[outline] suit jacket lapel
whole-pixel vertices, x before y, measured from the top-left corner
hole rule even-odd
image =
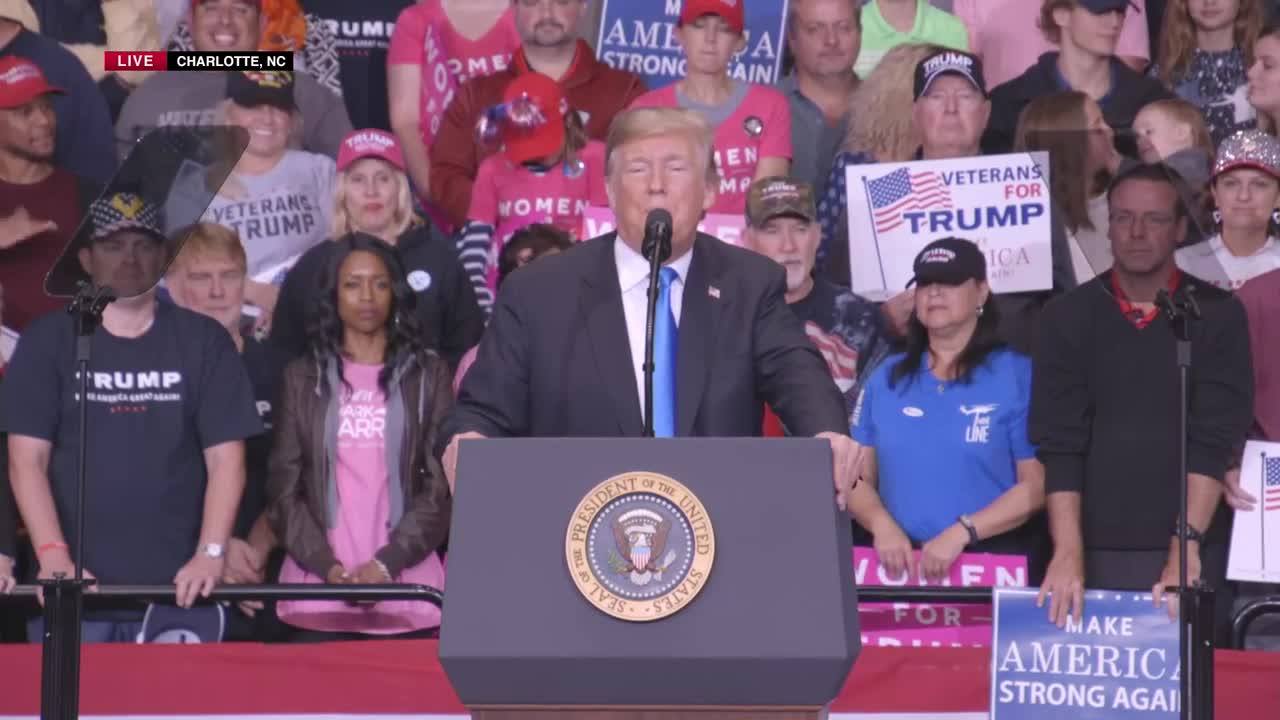
[[[609,241],[599,243],[599,252],[590,272],[583,277],[584,289],[580,310],[587,331],[599,374],[612,400],[622,436],[637,437],[643,435],[643,423],[635,377],[613,248],[616,235],[611,235]]]
[[[731,299],[721,296],[717,284],[720,268],[711,239],[700,235],[695,241],[692,259],[684,287],[678,337],[677,360],[677,432],[678,436],[691,436],[704,393],[714,351],[716,330],[720,325],[723,304]]]

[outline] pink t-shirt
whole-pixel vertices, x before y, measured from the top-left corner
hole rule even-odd
[[[521,44],[514,22],[513,10],[508,9],[494,25],[482,36],[473,40],[458,33],[443,8],[441,0],[423,0],[403,10],[397,20],[388,51],[388,64],[423,64],[427,57],[425,41],[428,27],[434,24],[441,34],[441,50],[446,59],[446,65],[459,87],[471,78],[489,75],[506,69]]]
[[[512,165],[502,153],[492,155],[481,162],[473,188],[468,219],[490,225],[496,230],[486,271],[490,289],[496,289],[498,253],[511,235],[522,228],[535,223],[552,224],[576,237],[581,231],[583,214],[589,205],[608,205],[605,189],[604,170],[605,145],[598,141],[590,141],[579,155],[581,165],[577,172],[567,171],[563,163],[541,175],[523,166]]]
[[[709,213],[741,215],[745,212],[746,194],[755,176],[759,158],[792,158],[790,109],[785,96],[771,87],[753,84],[748,86],[739,104],[728,115],[688,103],[677,91],[677,84],[673,83],[639,97],[631,107],[685,107],[703,111],[716,126],[714,141],[715,161],[721,175],[718,198]]]
[[[340,404],[335,469],[339,510],[335,527],[328,531],[328,541],[339,563],[351,571],[370,560],[389,540],[390,503],[385,441],[386,401],[377,381],[381,365],[344,364],[344,377],[351,387]],[[385,601],[370,605],[353,605],[339,601],[279,602],[278,613],[282,621],[301,628],[330,632],[355,632],[379,635],[409,632],[439,626],[441,611],[432,604],[412,601]],[[419,584],[444,589],[444,571],[439,556],[434,552],[424,561],[403,571],[395,580],[407,584]],[[303,570],[291,557],[286,557],[280,575],[280,583],[325,583],[325,579]]]
[[[952,12],[964,23],[969,33],[971,52],[982,58],[984,77],[989,90],[1020,75],[1037,62],[1040,55],[1057,50],[1044,36],[1038,26],[1041,4],[1038,0],[954,0]],[[1150,58],[1149,37],[1145,11],[1145,0],[1136,0],[1137,9],[1129,8],[1118,39],[1116,56]]]

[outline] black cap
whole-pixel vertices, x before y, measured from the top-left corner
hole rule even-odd
[[[959,285],[970,279],[981,282],[986,281],[986,259],[976,244],[968,240],[952,237],[932,241],[922,249],[915,259],[913,265],[914,277],[908,282],[907,287],[937,284],[952,286]]]
[[[922,59],[916,66],[914,77],[913,97],[916,101],[925,93],[937,78],[950,74],[964,78],[986,98],[987,91],[982,62],[976,55],[961,51],[948,49],[936,52]]]
[[[294,97],[294,76],[292,72],[282,71],[247,71],[227,73],[227,97],[239,106],[247,108],[267,105],[290,111],[296,108]]]

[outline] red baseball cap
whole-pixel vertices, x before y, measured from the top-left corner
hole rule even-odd
[[[563,151],[565,140],[565,115],[568,111],[568,102],[560,85],[548,76],[535,72],[528,72],[520,75],[507,86],[503,99],[507,107],[507,118],[503,124],[502,137],[505,155],[512,163],[519,164],[557,155]],[[536,109],[540,117],[530,117],[529,110]]]
[[[685,0],[679,19],[679,25],[692,23],[704,15],[717,15],[723,18],[729,25],[733,29],[740,34],[744,32],[745,25],[744,10],[744,0]]]
[[[39,97],[50,93],[64,95],[65,91],[58,87],[50,85],[41,71],[31,60],[16,56],[8,56],[0,60],[0,109],[10,109],[23,106]]]
[[[402,172],[406,169],[401,149],[395,136],[388,132],[376,129],[364,129],[349,133],[342,142],[338,151],[336,167],[339,172],[345,171],[349,166],[358,160],[369,157],[374,157],[389,163]]]

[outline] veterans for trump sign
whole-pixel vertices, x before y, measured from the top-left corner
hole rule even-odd
[[[852,290],[872,300],[884,300],[902,291],[913,275],[912,266],[916,254],[932,240],[952,236],[974,241],[986,256],[988,279],[995,293],[1047,290],[1052,287],[1051,220],[1047,153],[1036,152],[942,160],[849,166],[846,170],[848,231]]]
[[[990,720],[1108,720],[1178,718],[1180,662],[1177,622],[1169,620],[1167,609],[1155,607],[1150,593],[1095,591],[1086,593],[1082,617],[1070,620],[1062,630],[1048,620],[1048,609],[1036,606],[1037,590],[995,590]]]
[[[687,76],[687,63],[675,32],[684,0],[604,0],[597,53],[601,60],[612,67],[640,75],[651,90],[663,87]],[[749,2],[744,6],[746,47],[729,62],[729,74],[738,81],[770,85],[780,80],[788,0],[769,2]]]

